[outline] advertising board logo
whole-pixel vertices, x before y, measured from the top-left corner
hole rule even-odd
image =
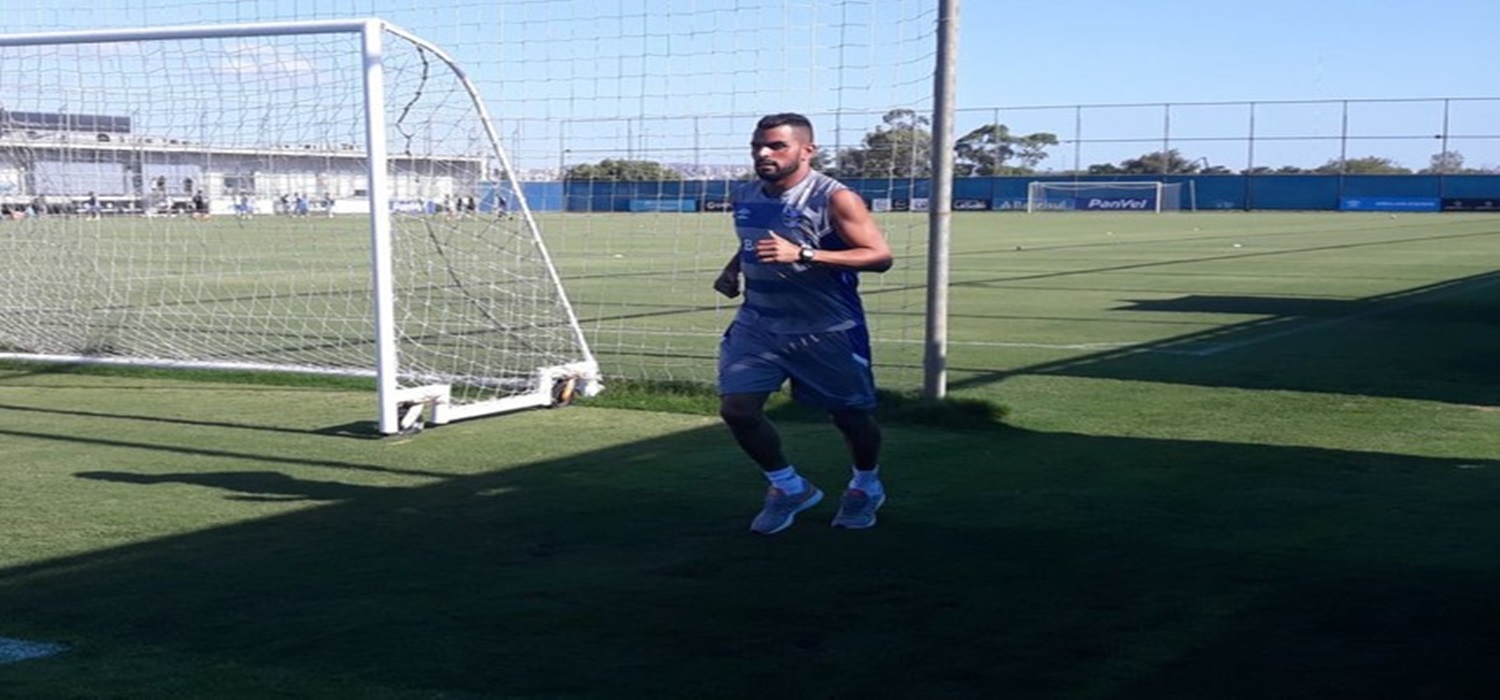
[[[1084,209],[1093,210],[1143,210],[1152,207],[1152,200],[1148,198],[1136,198],[1124,197],[1106,198],[1095,197],[1087,199]]]
[[[1340,199],[1339,206],[1340,211],[1381,211],[1390,212],[1395,211],[1406,212],[1429,211],[1441,211],[1443,202],[1439,198],[1419,197],[1346,197]]]
[[[1033,201],[1028,204],[1028,199],[1024,198],[996,198],[991,203],[990,209],[997,211],[1027,211],[1028,207],[1033,210],[1040,211],[1069,211],[1074,210],[1079,202],[1071,198],[1065,199],[1045,199]]]
[[[1481,198],[1444,198],[1441,203],[1441,209],[1447,211],[1500,212],[1500,199]]]

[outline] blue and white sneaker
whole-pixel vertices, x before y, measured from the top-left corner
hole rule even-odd
[[[885,501],[884,492],[873,496],[860,489],[850,488],[845,491],[841,497],[839,509],[832,522],[834,528],[861,529],[873,527],[876,523],[876,513]]]
[[[790,496],[779,488],[771,487],[767,492],[763,508],[754,519],[750,527],[751,532],[763,535],[776,534],[790,527],[794,522],[796,514],[817,504],[822,500],[823,492],[804,479],[805,487],[801,493]]]

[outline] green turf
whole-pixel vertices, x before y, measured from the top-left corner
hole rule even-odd
[[[887,470],[892,499],[873,532],[830,531],[831,503],[770,540],[745,533],[763,484],[712,416],[712,396],[691,384],[622,384],[595,404],[460,423],[406,438],[370,438],[371,397],[363,388],[0,365],[0,636],[65,644],[67,653],[0,667],[0,696],[29,698],[972,697],[1079,698],[1477,698],[1497,695],[1496,500],[1500,493],[1500,275],[1500,219],[1485,216],[1243,215],[973,215],[956,221],[950,382],[961,407],[929,407],[903,393],[913,352],[888,335]],[[661,274],[654,258],[581,258],[580,238],[658,218],[558,218],[559,266],[580,275],[581,310],[610,311],[609,288],[675,312],[697,301],[660,293],[662,280],[694,290],[711,270]],[[842,444],[816,417],[777,405],[791,454],[827,490],[844,479]],[[879,326],[909,328],[908,276],[866,285]],[[697,312],[690,310],[640,321],[666,330]]]

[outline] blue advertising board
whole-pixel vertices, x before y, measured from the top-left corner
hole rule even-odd
[[[1030,205],[1034,210],[1061,211],[1156,211],[1156,197],[1126,196],[1083,196],[1081,197],[1055,197],[1032,201]],[[1025,198],[1014,197],[1010,198],[996,198],[989,202],[991,210],[1002,211],[1027,211],[1029,201]]]
[[[697,200],[693,199],[630,199],[629,204],[629,211],[634,212],[697,212]]]
[[[1433,197],[1344,197],[1340,199],[1339,211],[1402,212],[1435,212],[1441,210],[1441,199]]]
[[[1481,197],[1473,198],[1456,198],[1451,197],[1442,199],[1442,211],[1467,211],[1500,212],[1500,198],[1485,198]]]

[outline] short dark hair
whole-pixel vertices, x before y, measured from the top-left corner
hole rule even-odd
[[[784,126],[789,126],[806,130],[809,142],[814,142],[814,132],[812,124],[806,116],[797,113],[786,112],[767,115],[761,118],[756,126],[756,130],[767,130]]]

